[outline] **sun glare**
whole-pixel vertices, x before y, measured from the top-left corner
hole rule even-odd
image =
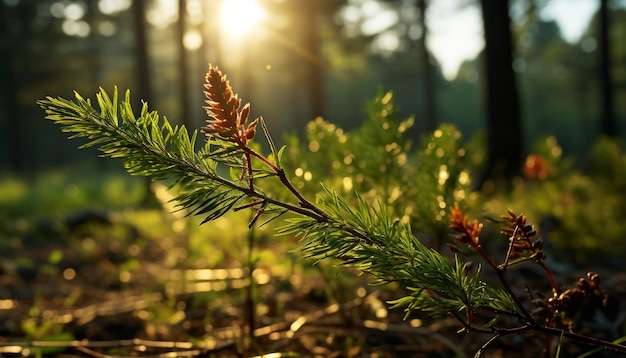
[[[267,15],[265,10],[258,4],[257,0],[223,0],[220,13],[220,21],[221,27],[227,36],[236,38],[240,38],[251,32]]]

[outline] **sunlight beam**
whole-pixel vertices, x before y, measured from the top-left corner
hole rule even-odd
[[[266,11],[258,4],[257,0],[226,0],[222,2],[220,13],[220,25],[226,36],[238,39],[242,38],[251,32],[258,24],[264,20],[267,15]]]

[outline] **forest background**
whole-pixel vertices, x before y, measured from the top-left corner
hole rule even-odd
[[[358,126],[365,118],[365,104],[380,88],[393,91],[402,117],[416,116],[412,136],[416,138],[433,130],[440,123],[454,123],[467,138],[488,131],[485,59],[481,5],[478,1],[413,1],[335,0],[301,1],[271,0],[259,1],[256,7],[236,1],[164,0],[37,1],[4,0],[0,2],[1,42],[0,168],[5,172],[36,172],[62,166],[88,163],[99,170],[117,168],[115,163],[95,159],[92,151],[78,151],[49,123],[41,120],[41,111],[34,102],[47,95],[69,97],[74,89],[86,95],[101,87],[133,88],[133,101],[146,100],[174,122],[198,129],[204,122],[202,84],[209,61],[225,71],[245,101],[254,103],[252,115],[266,118],[275,132],[304,134],[305,124],[319,115],[347,130]],[[490,66],[514,71],[516,92],[509,95],[518,99],[521,151],[527,154],[537,138],[547,133],[555,136],[566,157],[573,156],[583,163],[592,143],[602,134],[623,139],[626,122],[626,5],[623,1],[575,0],[571,1],[510,0],[510,27],[514,44],[510,64]],[[571,23],[578,22],[578,33],[570,31]],[[235,5],[235,14],[228,15],[228,7]],[[575,18],[567,23],[556,19]],[[608,16],[601,17],[603,7]]]

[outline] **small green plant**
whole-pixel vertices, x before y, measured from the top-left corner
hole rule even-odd
[[[455,183],[469,184],[468,175],[456,158],[464,155],[463,149],[437,140],[455,138],[454,132],[447,127],[436,132],[420,157],[440,160],[439,165],[418,167],[414,177],[438,189],[439,193],[419,193],[422,187],[407,185],[401,165],[408,159],[397,160],[410,143],[394,136],[411,122],[390,122],[389,98],[384,95],[373,105],[379,116],[373,119],[384,127],[397,125],[387,138],[375,138],[373,157],[382,159],[385,171],[399,176],[378,181],[372,185],[355,177],[351,187],[377,191],[378,196],[362,196],[356,193],[344,194],[322,184],[312,190],[305,175],[306,168],[299,167],[304,181],[294,181],[283,160],[285,147],[277,148],[266,123],[261,117],[250,121],[250,104],[243,105],[224,75],[215,67],[210,66],[206,77],[207,123],[201,130],[207,141],[196,150],[197,130],[190,134],[184,126],[173,126],[144,103],[138,118],[133,114],[129,91],[120,103],[117,88],[111,98],[103,89],[97,94],[98,110],[88,100],[76,93],[74,101],[49,97],[37,103],[47,112],[47,118],[60,125],[75,138],[83,137],[89,140],[83,147],[98,146],[105,156],[120,159],[131,174],[147,176],[167,182],[176,189],[175,200],[180,210],[203,218],[203,223],[219,218],[231,211],[251,210],[249,228],[271,222],[277,223],[277,234],[300,238],[304,255],[319,260],[334,260],[367,273],[380,285],[395,283],[407,290],[408,294],[391,302],[392,307],[405,309],[407,318],[414,310],[425,311],[434,317],[453,316],[460,322],[462,332],[477,332],[491,334],[492,338],[485,343],[477,355],[503,336],[532,333],[546,337],[544,352],[547,357],[555,353],[554,340],[565,338],[580,343],[626,353],[626,346],[576,333],[574,323],[568,315],[575,297],[606,299],[599,286],[599,276],[592,274],[580,281],[577,288],[561,290],[545,261],[541,241],[537,239],[535,229],[524,216],[510,212],[503,217],[503,233],[508,239],[507,251],[500,264],[484,249],[479,238],[483,226],[476,221],[469,221],[458,206],[449,201],[463,199]],[[418,218],[425,218],[427,210],[433,218],[431,224],[417,223],[423,231],[428,228],[440,236],[448,212],[457,254],[450,258],[427,246],[417,238],[411,225],[412,215],[405,219],[402,201],[389,200],[389,196],[402,195],[404,191],[418,190],[414,196],[425,201],[434,200],[432,209],[420,211]],[[548,279],[552,291],[546,297],[520,297],[513,288],[507,273],[509,267],[527,262],[538,264]],[[364,164],[353,168],[354,174],[367,178],[376,176],[370,158],[357,158],[348,153],[333,153],[339,163],[337,169],[351,165],[352,160],[362,160]],[[496,277],[495,283],[485,280],[482,275],[483,267],[463,261],[461,253],[477,254]],[[265,156],[254,141],[260,127],[271,152]],[[340,144],[344,139],[336,129],[320,123],[320,129],[336,136]],[[383,146],[378,145],[391,139],[395,145]],[[366,133],[376,133],[376,128],[366,128]],[[329,150],[318,141],[318,150]],[[353,172],[347,171],[344,177],[351,178]],[[451,183],[446,180],[451,176],[457,178]]]
[[[70,341],[74,339],[73,334],[63,331],[63,324],[59,322],[54,322],[43,319],[38,305],[35,305],[29,309],[29,317],[25,318],[21,321],[21,328],[25,335],[25,339],[32,341],[59,342],[66,341]],[[41,357],[44,355],[48,355],[62,352],[64,348],[48,347],[32,347],[28,353],[36,357]]]

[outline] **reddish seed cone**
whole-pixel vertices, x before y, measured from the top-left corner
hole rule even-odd
[[[205,89],[206,102],[208,106],[203,107],[207,110],[208,118],[205,126],[200,130],[208,136],[213,136],[242,145],[246,145],[248,141],[254,137],[256,133],[256,127],[258,123],[258,118],[248,124],[250,109],[250,105],[246,104],[240,111],[241,101],[237,95],[233,93],[232,89],[225,75],[216,67],[209,65],[209,69],[206,77]]]

